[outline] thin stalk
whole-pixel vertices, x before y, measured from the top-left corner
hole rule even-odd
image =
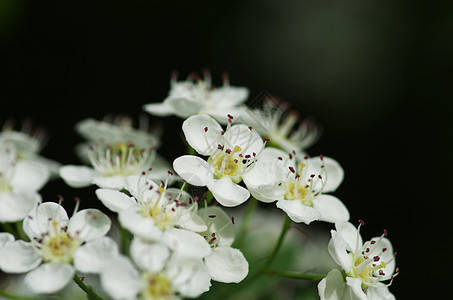
[[[257,205],[257,200],[253,197],[251,197],[248,201],[247,206],[241,226],[234,242],[234,247],[239,249],[241,245],[246,234],[248,229],[248,225],[255,209]]]
[[[90,300],[92,299],[99,300],[103,300],[103,298],[98,295],[89,287],[83,282],[77,274],[75,274],[73,278],[74,282],[85,292]]]
[[[274,248],[274,249],[266,263],[263,269],[265,271],[267,271],[275,259],[277,254],[279,251],[283,243],[284,237],[285,237],[287,232],[290,227],[291,222],[290,218],[286,215],[279,238]]]
[[[129,256],[130,240],[130,235],[128,231],[119,224],[119,228],[121,243],[121,252],[127,256]]]
[[[38,297],[24,296],[11,294],[3,290],[0,290],[0,296],[1,296],[7,299],[24,300],[47,300],[52,299],[54,298],[42,297]]]
[[[308,280],[319,281],[323,279],[323,278],[327,276],[326,274],[313,274],[297,272],[289,271],[284,271],[268,270],[265,272],[271,275],[275,275],[288,278],[304,279]]]

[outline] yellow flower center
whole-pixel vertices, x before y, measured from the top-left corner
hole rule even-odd
[[[145,280],[147,285],[142,294],[143,298],[147,299],[160,300],[169,299],[172,294],[173,294],[173,290],[171,285],[171,281],[166,275],[162,273],[156,274],[145,274]]]
[[[73,253],[79,245],[78,241],[70,236],[67,232],[59,229],[58,226],[58,222],[54,221],[51,226],[55,229],[55,234],[49,235],[45,237],[43,241],[43,245],[42,249],[44,261],[58,261],[67,263],[71,263],[73,258]]]
[[[234,181],[232,182],[238,183],[242,180],[241,176],[245,166],[243,162],[243,158],[236,154],[242,150],[239,146],[235,146],[233,150],[228,149],[224,151],[217,152],[208,159],[208,163],[214,166],[214,178],[219,179],[225,176],[229,177]]]

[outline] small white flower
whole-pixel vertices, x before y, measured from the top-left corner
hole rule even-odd
[[[8,142],[4,141],[0,143],[0,222],[13,222],[22,220],[41,199],[37,191],[46,183],[50,176],[50,170],[40,163],[30,160],[17,160],[18,155],[14,146]]]
[[[211,206],[199,210],[198,213],[208,225],[208,229],[204,232],[200,233],[210,245],[212,249],[212,253],[204,259],[207,268],[213,280],[226,283],[239,282],[243,280],[248,275],[248,263],[241,251],[231,247],[235,236],[235,230],[233,222],[226,212],[219,207],[215,206]]]
[[[144,171],[152,169],[153,171],[148,173],[151,179],[159,180],[165,177],[171,166],[162,157],[158,156],[153,148],[141,148],[133,144],[128,144],[121,142],[114,144],[100,144],[92,145],[88,154],[92,167],[71,165],[67,165],[60,168],[59,173],[62,178],[69,186],[77,188],[84,187],[94,184],[100,187],[107,188],[118,189],[119,190],[125,188],[126,182],[126,178],[131,175],[139,174]]]
[[[98,272],[102,264],[99,261],[99,256],[88,256],[83,253],[85,247],[93,247],[104,253],[115,253],[115,251],[105,251],[106,247],[116,247],[113,242],[105,242],[105,235],[109,230],[111,223],[109,218],[97,209],[87,209],[77,212],[69,219],[65,211],[59,203],[47,202],[36,206],[24,221],[23,226],[24,231],[31,241],[27,242],[20,240],[9,242],[0,250],[0,268],[7,273],[28,273],[25,278],[25,282],[35,293],[52,293],[63,289],[73,276],[76,269],[86,272]],[[83,259],[77,258],[80,254]]]
[[[277,201],[276,206],[285,211],[294,222],[303,222],[307,224],[313,221],[318,220],[335,223],[349,220],[349,212],[342,202],[334,196],[322,194],[326,192],[334,191],[339,185],[343,178],[343,171],[340,165],[334,160],[323,156],[310,158],[307,156],[296,166],[295,152],[288,155],[282,151],[274,148],[265,148],[261,154],[254,168],[244,176],[244,181],[252,195],[257,199],[264,202],[270,202]]]
[[[182,127],[187,143],[200,154],[209,157],[206,161],[196,156],[188,155],[182,156],[178,158],[172,163],[175,170],[182,179],[191,184],[197,186],[207,186],[214,196],[217,201],[222,205],[230,207],[239,205],[247,200],[250,196],[248,190],[237,184],[242,181],[242,177],[252,168],[256,160],[256,156],[261,152],[264,146],[260,135],[250,127],[240,124],[231,126],[232,116],[229,116],[229,121],[225,131],[214,119],[207,115],[195,115],[185,120]]]
[[[396,253],[393,253],[392,243],[386,238],[387,234],[386,230],[382,236],[373,238],[369,241],[363,243],[360,233],[360,228],[364,221],[359,220],[360,224],[358,228],[349,222],[337,223],[335,225],[336,230],[331,231],[332,238],[329,243],[329,252],[336,263],[340,265],[346,274],[346,281],[338,270],[334,269],[318,284],[318,289],[321,299],[338,300],[345,299],[376,300],[381,299],[390,300],[395,298],[388,289],[388,287],[399,272],[398,268],[395,269],[395,259]],[[389,285],[382,283],[390,281]]]
[[[262,109],[249,109],[241,115],[241,121],[254,127],[262,136],[270,139],[268,146],[279,148],[287,152],[295,151],[301,157],[306,155],[305,150],[316,142],[320,135],[320,129],[315,123],[308,119],[301,121],[299,119],[299,114],[295,111],[291,110],[289,103],[279,101],[275,98],[265,97]]]
[[[223,82],[223,86],[215,88],[211,85],[211,80],[209,72],[205,72],[204,80],[196,79],[195,83],[190,75],[186,81],[177,81],[177,76],[173,75],[170,83],[171,87],[168,97],[161,103],[152,103],[144,106],[144,110],[153,115],[162,116],[176,115],[181,118],[185,118],[200,113],[209,114],[220,122],[225,122],[225,114],[239,115],[244,109],[242,105],[248,97],[248,89],[244,87],[236,87],[230,86],[228,78],[224,75]]]
[[[207,228],[202,219],[196,214],[197,206],[196,199],[193,199],[187,192],[177,189],[171,188],[167,189],[166,185],[163,181],[160,186],[150,180],[146,180],[145,174],[141,176],[131,176],[127,178],[127,183],[126,188],[132,196],[131,197],[119,191],[107,189],[100,189],[96,190],[96,194],[103,204],[111,210],[119,214],[119,220],[124,227],[136,235],[143,239],[154,241],[160,241],[164,242],[175,251],[185,255],[203,257],[210,253],[209,247],[199,235],[194,232],[204,232]],[[193,240],[189,247],[182,243],[183,240]]]
[[[115,300],[130,299],[147,299],[160,300],[169,299],[194,298],[209,290],[210,284],[210,278],[209,274],[201,260],[195,258],[178,256],[171,252],[167,247],[162,244],[154,242],[150,243],[137,239],[133,239],[131,246],[131,255],[133,262],[123,256],[113,259],[109,264],[105,264],[103,269],[100,274],[101,284],[104,290]]]

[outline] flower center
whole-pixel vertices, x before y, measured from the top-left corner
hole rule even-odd
[[[151,163],[155,154],[153,149],[138,148],[133,144],[118,143],[114,144],[110,144],[105,147],[100,146],[90,147],[89,158],[94,168],[105,176],[114,176],[118,175],[125,176],[133,175],[139,173]]]
[[[146,288],[142,292],[142,297],[145,299],[151,299],[155,300],[164,299],[169,299],[173,292],[171,281],[166,275],[162,273],[156,274],[145,274]]]
[[[286,185],[286,192],[284,196],[286,200],[300,200],[304,205],[308,206],[313,207],[313,202],[311,201],[315,198],[315,194],[309,189],[306,184],[296,179],[297,180],[287,182]]]
[[[151,218],[154,220],[154,224],[162,230],[164,230],[171,224],[173,220],[173,216],[168,213],[167,210],[171,205],[171,203],[166,203],[170,205],[169,206],[161,202],[166,201],[165,194],[166,190],[164,186],[160,186],[156,192],[157,196],[155,200],[150,198],[141,204],[140,214],[145,217]]]
[[[52,222],[53,232],[45,236],[40,247],[42,252],[43,260],[46,261],[58,261],[67,263],[71,263],[73,258],[73,253],[78,246],[79,246],[79,242],[73,238],[66,232],[66,228],[58,228],[58,221]]]
[[[239,153],[242,149],[238,146],[235,146],[233,150],[229,149],[224,150],[222,149],[209,157],[208,161],[214,168],[214,178],[219,179],[225,176],[229,177],[234,181],[232,182],[238,183],[242,180],[241,176],[247,164],[244,164],[244,160]]]

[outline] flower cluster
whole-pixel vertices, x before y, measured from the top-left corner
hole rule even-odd
[[[8,121],[0,134],[0,270],[10,275],[9,282],[19,281],[17,274],[22,274],[24,290],[33,298],[64,294],[73,284],[80,287],[79,293],[86,293],[89,299],[172,299],[206,297],[221,298],[228,284],[243,283],[234,292],[241,298],[249,297],[246,291],[260,277],[268,276],[269,288],[275,275],[317,281],[319,298],[331,300],[356,299],[395,299],[388,287],[399,272],[387,232],[364,243],[359,232],[364,223],[360,219],[358,228],[349,222],[350,214],[344,202],[333,195],[344,179],[344,170],[336,160],[322,155],[309,156],[306,149],[319,138],[320,128],[311,121],[299,121],[298,114],[283,102],[269,98],[259,107],[246,108],[245,103],[249,93],[246,88],[230,86],[228,77],[224,75],[222,87],[214,87],[209,72],[204,72],[203,79],[191,74],[185,81],[177,81],[177,75],[172,76],[169,94],[162,102],[144,105],[144,110],[152,115],[161,117],[175,115],[183,119],[181,127],[188,153],[173,159],[160,154],[162,127],[149,126],[148,118],[142,116],[137,129],[129,116],[107,117],[101,121],[86,119],[75,125],[76,131],[87,141],[75,146],[81,165],[61,164],[40,156],[39,151],[47,139],[42,130],[33,130],[29,120],[18,130]],[[331,240],[324,247],[335,267],[330,267],[325,274],[311,274],[306,270],[281,270],[275,262],[285,236],[291,228],[305,230],[314,221],[332,223]],[[99,200],[98,209],[88,208],[80,209],[80,199],[76,197],[72,216],[68,217],[62,196],[58,195],[59,201],[44,201],[38,191],[50,180],[62,180],[71,188],[84,188],[95,184],[94,201]],[[280,234],[274,241],[270,230],[254,231],[250,221],[256,206],[266,207],[267,213],[281,215],[284,220]],[[0,297],[17,298],[8,287],[0,286]],[[274,244],[269,251],[254,257],[265,244]],[[264,217],[271,229],[275,227],[271,217]],[[300,243],[294,243],[295,252],[300,253]],[[298,265],[290,260],[289,266]]]

